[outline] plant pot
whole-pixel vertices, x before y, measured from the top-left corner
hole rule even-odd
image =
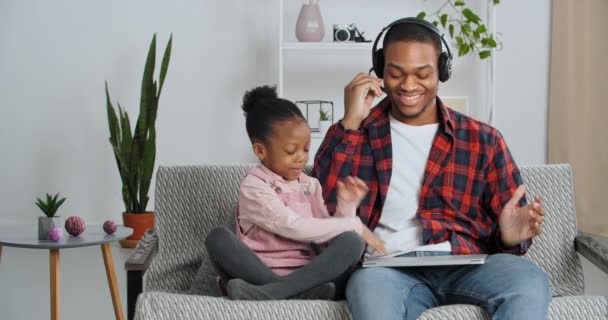
[[[319,132],[324,135],[328,130],[332,123],[328,120],[323,120],[319,122]]]
[[[52,217],[40,216],[38,220],[38,240],[49,240],[48,236],[51,229],[55,227],[63,228],[63,219],[58,216]]]
[[[128,227],[133,229],[133,234],[126,239],[119,241],[123,248],[135,248],[138,242],[143,236],[146,230],[154,228],[154,212],[136,213],[126,213],[126,212],[122,214],[124,227]]]

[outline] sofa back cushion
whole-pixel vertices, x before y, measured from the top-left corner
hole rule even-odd
[[[189,290],[196,275],[196,293],[213,295],[218,293],[213,284],[214,272],[206,258],[204,240],[209,231],[219,225],[228,225],[230,229],[234,229],[234,210],[238,199],[239,183],[251,165],[207,165],[203,166],[188,166],[160,167],[157,174],[155,197],[156,231],[159,240],[158,253],[146,273],[146,291],[185,292]],[[546,217],[542,233],[534,242],[526,257],[541,267],[548,274],[555,295],[583,294],[582,267],[573,246],[576,233],[576,219],[570,165],[544,165],[532,167],[522,167],[521,170],[527,189],[528,202],[534,194],[539,194],[545,207]],[[202,266],[197,276],[197,270]]]

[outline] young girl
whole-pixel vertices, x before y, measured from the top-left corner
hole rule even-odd
[[[246,127],[255,154],[262,163],[251,169],[241,181],[238,207],[236,213],[236,235],[224,227],[214,229],[208,236],[205,243],[212,262],[223,279],[229,279],[225,288],[229,298],[242,300],[295,299],[333,299],[336,292],[341,294],[350,270],[359,260],[364,250],[363,240],[378,251],[384,251],[383,244],[356,216],[356,208],[369,190],[363,181],[353,176],[339,182],[337,191],[338,203],[335,214],[331,217],[324,203],[320,183],[315,179],[304,174],[303,170],[309,158],[310,130],[305,119],[297,106],[288,100],[278,98],[274,87],[262,86],[245,93],[242,106],[246,117]]]

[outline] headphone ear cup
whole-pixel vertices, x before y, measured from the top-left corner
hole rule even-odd
[[[379,49],[374,53],[373,70],[377,77],[381,79],[383,78],[384,64],[384,57],[383,48]]]
[[[439,57],[439,64],[438,68],[439,70],[439,79],[442,83],[446,81],[450,78],[452,69],[452,62],[449,56],[446,52],[442,52]]]

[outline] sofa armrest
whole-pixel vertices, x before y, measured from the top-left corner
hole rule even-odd
[[[579,232],[575,239],[575,248],[580,254],[591,262],[605,273],[608,274],[608,238],[603,237],[582,232]]]
[[[158,245],[158,236],[151,230],[147,230],[142,238],[138,242],[138,244],[125,263],[125,269],[127,272],[127,320],[133,320],[134,318],[136,301],[139,295],[143,290],[143,276],[149,265],[153,259],[157,251]]]
[[[158,245],[158,238],[156,234],[151,230],[147,230],[144,235],[138,243],[136,247],[129,257],[125,263],[125,270],[130,271],[145,271],[149,265],[156,253]]]

